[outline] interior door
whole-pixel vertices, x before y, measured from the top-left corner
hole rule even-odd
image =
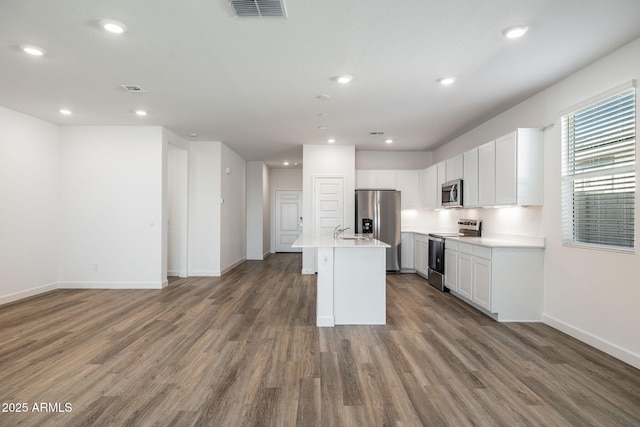
[[[302,191],[290,191],[278,190],[276,193],[276,243],[275,248],[276,252],[301,252],[302,248],[292,248],[291,245],[298,237],[302,231]]]
[[[331,236],[336,226],[340,225],[345,228],[344,203],[344,179],[340,177],[336,177],[322,178],[318,177],[314,179],[314,231],[316,235],[326,235]]]

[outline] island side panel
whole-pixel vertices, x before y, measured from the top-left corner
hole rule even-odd
[[[317,309],[316,307],[317,320],[316,325],[319,327],[332,327],[335,325],[334,310],[334,248],[330,247],[318,247],[317,252],[318,271],[317,278]]]
[[[360,248],[335,248],[334,267],[334,306],[335,324],[342,325],[375,324],[381,325],[386,323],[386,253],[384,247],[372,248]]]

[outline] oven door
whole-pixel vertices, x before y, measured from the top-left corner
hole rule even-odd
[[[444,274],[444,238],[432,236],[429,236],[429,250],[428,254],[429,264],[429,268],[439,273]]]

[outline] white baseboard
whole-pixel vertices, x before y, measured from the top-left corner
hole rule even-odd
[[[29,289],[6,295],[0,297],[0,305],[5,304],[16,301],[36,295],[54,290],[58,288],[57,283],[51,283],[46,285]]]
[[[335,320],[333,316],[318,316],[316,326],[319,327],[334,327],[335,325]]]
[[[188,277],[220,277],[222,272],[218,271],[190,271]]]
[[[546,314],[543,314],[543,323],[544,323],[567,334],[618,359],[630,365],[640,369],[640,355],[633,352],[583,330]]]
[[[186,270],[185,271],[175,270],[169,270],[168,269],[167,274],[169,277],[178,277],[183,278],[188,277],[188,274]]]
[[[315,271],[313,269],[303,268],[301,274],[306,275],[310,275],[315,274]]]
[[[162,282],[64,282],[58,283],[58,288],[63,289],[161,289],[168,285],[167,280]]]

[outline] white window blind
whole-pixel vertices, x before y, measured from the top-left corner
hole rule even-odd
[[[636,93],[635,88],[631,88],[562,116],[563,161],[563,240],[565,244],[628,250],[633,250],[635,245],[635,201]]]

